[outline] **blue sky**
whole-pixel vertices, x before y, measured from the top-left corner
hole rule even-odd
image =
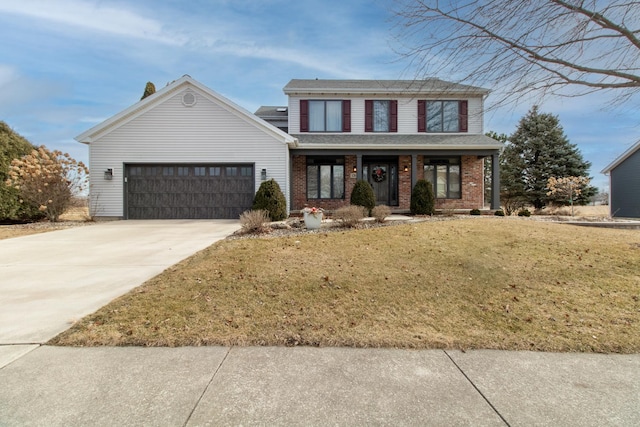
[[[88,161],[88,147],[75,141],[73,137],[139,101],[147,81],[153,81],[158,90],[186,73],[252,112],[262,105],[283,105],[287,102],[281,88],[292,78],[367,79],[413,79],[416,72],[394,51],[393,0],[251,0],[148,0],[128,1],[106,0],[0,0],[0,118],[33,143],[68,152],[77,160]],[[608,99],[598,94],[587,97],[545,100],[539,110],[557,114],[569,140],[579,146],[584,158],[592,163],[591,173],[595,185],[604,189],[608,181],[599,171],[640,138],[637,99],[623,108],[602,109]],[[485,129],[510,134],[531,105],[523,104],[491,110],[485,117]]]

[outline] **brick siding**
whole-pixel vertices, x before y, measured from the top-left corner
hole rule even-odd
[[[351,193],[356,181],[353,170],[356,165],[356,155],[345,156],[345,199],[306,199],[306,155],[293,155],[292,160],[292,197],[291,210],[294,212],[308,206],[316,206],[330,211],[349,204]],[[462,197],[458,199],[436,199],[436,209],[465,209],[482,208],[484,199],[483,180],[484,166],[483,159],[476,156],[461,156],[461,187]],[[410,209],[411,185],[411,173],[412,167],[410,155],[400,155],[398,159],[398,175],[399,205],[396,209],[405,210]],[[423,156],[417,156],[417,179],[424,179],[424,165]],[[408,171],[403,171],[406,164]]]

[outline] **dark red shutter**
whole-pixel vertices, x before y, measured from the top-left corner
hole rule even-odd
[[[459,132],[468,132],[468,101],[464,100],[463,101],[459,101]]]
[[[309,132],[309,127],[308,106],[308,100],[300,100],[300,132]]]
[[[418,100],[418,132],[426,132],[426,100]]]
[[[342,131],[345,132],[351,132],[351,101],[349,100],[343,100],[342,103],[342,112],[343,116],[342,121]]]
[[[365,132],[373,132],[373,101],[371,100],[365,100]]]
[[[398,109],[397,100],[391,100],[390,103],[390,115],[389,132],[396,132],[398,131],[398,127],[397,123],[398,119]]]

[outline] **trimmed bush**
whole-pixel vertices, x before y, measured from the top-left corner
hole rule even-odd
[[[278,184],[274,179],[262,182],[255,196],[252,210],[266,210],[271,221],[280,221],[287,218],[286,201],[285,197]]]
[[[481,215],[481,211],[480,210],[476,208],[477,209],[473,209],[470,211],[470,215],[477,216]]]
[[[350,201],[351,205],[355,205],[360,206],[366,208],[366,215],[370,215],[372,210],[375,206],[375,197],[372,186],[368,182],[364,180],[360,180],[356,182],[352,191]]]
[[[241,228],[244,233],[252,233],[265,232],[270,228],[264,224],[270,222],[269,213],[265,210],[252,210],[250,211],[246,211],[241,214],[239,220],[240,220]]]
[[[345,206],[337,209],[333,212],[332,217],[334,219],[340,221],[342,226],[352,228],[356,227],[365,216],[367,208],[362,206],[356,205],[352,205],[348,206]]]
[[[495,211],[494,215],[496,216],[500,216],[504,217],[505,215],[504,211],[502,210],[498,210],[496,211]]]
[[[379,205],[374,207],[371,213],[374,218],[375,218],[376,222],[382,223],[385,222],[386,217],[390,216],[391,214],[391,209],[389,206],[383,205]]]
[[[434,213],[435,201],[432,185],[426,180],[418,180],[415,185],[411,193],[410,210],[413,215],[431,215]]]
[[[519,211],[517,215],[520,217],[529,217],[531,216],[531,212],[527,209],[523,209]]]

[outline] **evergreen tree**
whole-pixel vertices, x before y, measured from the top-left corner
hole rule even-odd
[[[536,105],[520,121],[516,130],[510,137],[501,156],[501,197],[521,198],[523,202],[540,209],[549,204],[554,202],[554,198],[546,194],[549,177],[561,178],[571,176],[581,176],[588,177],[590,162],[584,160],[576,145],[570,143],[565,135],[557,117],[551,114],[539,113]],[[593,187],[588,187],[577,203],[585,204],[597,190]]]
[[[252,210],[263,210],[267,211],[271,221],[280,221],[287,218],[286,199],[279,185],[274,179],[270,179],[270,180],[262,182],[254,198]]]
[[[435,201],[433,190],[433,185],[426,180],[422,179],[417,181],[411,193],[410,206],[411,215],[431,215],[434,213]]]
[[[151,95],[155,93],[156,91],[155,85],[151,82],[150,81],[146,83],[146,84],[144,92],[140,100],[142,100]]]
[[[370,183],[365,180],[358,180],[355,184],[350,197],[350,204],[364,207],[367,211],[366,215],[371,215],[371,210],[375,207],[376,203],[375,196],[373,189]]]

